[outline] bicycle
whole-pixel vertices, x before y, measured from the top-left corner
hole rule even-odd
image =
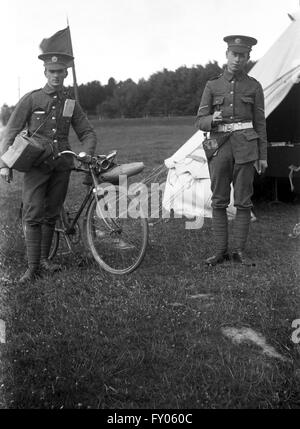
[[[79,219],[85,208],[85,213],[83,225],[85,230],[87,245],[97,263],[106,271],[111,273],[121,275],[134,271],[141,263],[145,255],[149,233],[147,220],[141,210],[136,217],[128,216],[128,206],[130,199],[125,188],[118,185],[120,172],[129,177],[141,172],[144,167],[143,163],[116,164],[115,159],[118,152],[114,151],[108,155],[102,155],[92,156],[82,152],[78,154],[68,150],[60,152],[57,156],[69,155],[74,157],[79,163],[72,169],[77,172],[89,172],[92,182],[78,210],[70,214],[63,208],[56,226],[52,246],[50,252],[49,259],[53,258],[57,252],[61,237],[63,236],[71,253],[74,244],[78,243],[81,239],[81,231]]]

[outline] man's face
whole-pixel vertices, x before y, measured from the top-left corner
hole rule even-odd
[[[60,69],[51,69],[51,67],[45,69],[45,75],[47,79],[48,85],[52,87],[53,88],[60,89],[63,85],[64,79],[66,78],[68,74],[67,69],[64,68]]]
[[[247,52],[243,53],[239,53],[231,50],[226,51],[227,65],[228,72],[235,73],[244,69],[249,59],[249,53]]]

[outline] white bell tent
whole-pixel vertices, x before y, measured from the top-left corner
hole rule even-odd
[[[300,164],[300,45],[300,13],[299,11],[289,16],[291,21],[288,27],[284,32],[259,61],[255,65],[250,71],[249,75],[257,79],[263,87],[265,99],[265,109],[267,121],[268,149],[268,161],[269,167],[267,171],[267,176],[278,178],[288,178],[293,171],[294,175],[295,192],[300,193],[300,185],[299,181],[300,175],[300,171],[297,172],[297,168]]]

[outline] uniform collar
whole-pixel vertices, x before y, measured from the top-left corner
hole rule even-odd
[[[243,71],[243,70],[235,74],[232,73],[227,70],[229,69],[225,68],[223,76],[229,81],[230,81],[234,79],[239,80],[243,80],[247,75],[245,71]]]
[[[62,87],[62,89],[58,91],[55,89],[49,86],[48,83],[44,86],[43,90],[46,94],[50,95],[57,94],[60,98],[64,92],[65,94],[66,88],[64,87]]]

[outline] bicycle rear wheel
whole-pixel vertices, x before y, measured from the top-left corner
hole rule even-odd
[[[102,196],[97,195],[98,201],[94,198],[89,207],[87,215],[86,229],[88,244],[97,263],[105,270],[111,273],[120,275],[129,273],[135,270],[141,263],[145,254],[148,240],[148,223],[141,213],[135,217],[128,216],[128,208],[131,200],[123,190],[119,186],[114,186],[115,194],[110,193],[110,195],[104,192]],[[122,198],[122,204],[119,203]]]

